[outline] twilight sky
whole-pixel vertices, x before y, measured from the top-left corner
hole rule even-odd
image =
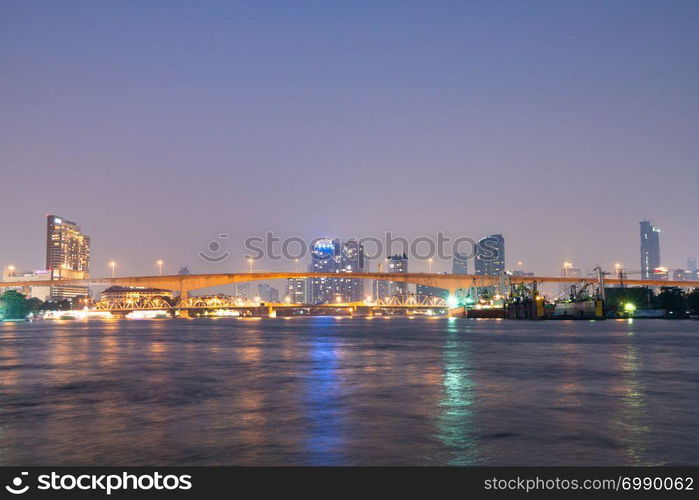
[[[0,2],[0,158],[3,223],[0,264],[31,270],[45,266],[45,213],[54,213],[78,222],[92,238],[92,275],[108,275],[107,261],[117,260],[120,274],[154,274],[156,258],[165,260],[167,273],[186,265],[195,273],[246,270],[242,239],[272,231],[281,236],[369,236],[391,231],[409,238],[439,232],[476,238],[498,232],[505,235],[508,268],[523,260],[525,270],[557,275],[565,258],[586,270],[599,263],[610,269],[617,260],[630,269],[639,269],[639,219],[646,217],[662,228],[661,255],[664,266],[683,267],[688,256],[699,256],[699,137],[699,2],[445,1],[111,2],[93,1]],[[231,236],[223,245],[233,256],[222,264],[205,264],[196,254],[221,232]],[[256,263],[256,270],[294,268],[292,263]],[[433,264],[434,271],[451,269],[447,262]],[[428,270],[425,263],[413,263],[410,270]]]

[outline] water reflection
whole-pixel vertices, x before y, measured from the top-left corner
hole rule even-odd
[[[468,327],[461,333],[458,327],[459,323],[454,319],[450,319],[447,324],[446,340],[444,345],[443,364],[443,397],[439,404],[440,412],[438,422],[439,431],[438,438],[445,446],[448,456],[445,464],[452,465],[472,465],[477,462],[478,454],[475,438],[476,434],[474,414],[475,408],[474,399],[475,385],[472,379],[470,355],[468,347],[468,336],[470,329]]]
[[[645,454],[647,437],[651,431],[650,427],[644,424],[646,408],[644,391],[640,376],[641,369],[638,348],[635,344],[634,322],[631,318],[628,322],[627,332],[621,337],[624,350],[618,354],[616,358],[621,376],[619,385],[615,386],[614,391],[623,403],[619,410],[616,423],[619,429],[620,439],[623,444],[628,465],[653,465],[646,462]]]
[[[306,379],[306,404],[309,427],[306,443],[309,453],[309,464],[317,465],[341,463],[343,438],[343,416],[341,410],[341,399],[340,390],[341,380],[339,372],[340,344],[335,336],[336,330],[335,317],[317,317],[311,319],[310,330],[310,370]]]
[[[528,464],[557,465],[691,464],[699,462],[699,438],[695,430],[699,401],[691,396],[699,391],[699,322],[519,322],[446,319],[325,318],[67,322],[0,325],[0,465],[139,465],[276,464],[409,465]]]

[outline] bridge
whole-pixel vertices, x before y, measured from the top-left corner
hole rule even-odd
[[[345,273],[295,272],[249,272],[242,273],[197,274],[181,275],[114,277],[73,279],[14,281],[0,282],[0,289],[9,287],[26,289],[36,286],[57,286],[66,285],[89,286],[120,286],[165,289],[180,293],[175,302],[159,297],[136,299],[130,303],[103,301],[97,302],[95,310],[122,312],[137,310],[154,310],[179,311],[180,317],[188,317],[190,311],[202,310],[231,309],[254,311],[256,315],[268,314],[273,315],[279,310],[305,308],[344,308],[358,314],[377,309],[398,308],[409,310],[445,309],[453,313],[457,309],[437,297],[415,296],[383,299],[378,302],[339,303],[322,305],[300,304],[263,304],[241,303],[238,299],[222,296],[190,296],[191,291],[225,285],[257,281],[296,278],[343,278],[377,280],[408,283],[444,289],[453,297],[457,291],[479,287],[499,286],[506,289],[511,286],[524,285],[534,287],[546,283],[593,284],[611,285],[696,288],[699,282],[658,280],[606,278],[606,272],[594,278],[515,276],[504,274],[499,276],[463,275],[432,273],[398,273],[368,272]]]
[[[288,311],[301,309],[334,311],[342,310],[355,314],[367,314],[371,311],[380,310],[431,311],[440,311],[447,312],[450,308],[446,299],[440,297],[412,294],[407,294],[357,302],[339,302],[324,304],[310,304],[286,302],[280,303],[262,302],[222,295],[200,295],[172,300],[158,296],[125,296],[101,299],[95,303],[91,310],[97,312],[107,312],[121,314],[136,311],[156,311],[173,312],[178,311],[181,317],[187,316],[182,312],[193,312],[236,311],[256,315],[275,315],[277,311]]]
[[[342,278],[380,280],[415,284],[445,289],[453,295],[457,290],[500,285],[504,283],[509,285],[528,284],[559,283],[578,284],[582,283],[599,284],[600,278],[588,278],[524,276],[503,275],[499,276],[487,276],[466,274],[462,275],[433,273],[394,273],[372,272],[334,273],[308,272],[249,272],[247,273],[231,273],[121,277],[0,282],[0,288],[22,288],[26,287],[71,285],[86,286],[121,286],[159,288],[179,292],[181,299],[188,298],[190,291],[224,285],[257,281],[296,278]],[[699,281],[687,281],[605,278],[604,285],[612,285],[695,288],[699,287]]]

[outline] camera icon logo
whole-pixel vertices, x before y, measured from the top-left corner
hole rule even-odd
[[[199,252],[199,256],[205,261],[211,263],[219,263],[225,261],[231,254],[227,251],[221,251],[222,246],[220,240],[228,238],[228,234],[219,234],[217,240],[213,240],[209,242],[207,249]]]
[[[7,491],[13,494],[24,494],[29,488],[29,484],[22,487],[23,481],[23,476],[27,476],[29,472],[21,472],[21,475],[16,477],[12,479],[12,485],[6,485],[5,487]]]

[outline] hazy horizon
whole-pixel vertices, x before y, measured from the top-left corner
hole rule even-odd
[[[619,261],[628,269],[639,269],[639,220],[648,219],[661,228],[661,264],[684,269],[687,257],[698,257],[699,167],[699,53],[699,4],[692,2],[526,2],[350,2],[330,5],[320,2],[208,2],[200,4],[172,2],[27,2],[0,5],[0,108],[5,126],[0,129],[0,163],[4,188],[5,229],[0,250],[0,266],[14,265],[18,270],[41,269],[45,263],[46,213],[56,214],[78,223],[92,239],[91,275],[109,276],[108,261],[116,260],[119,274],[155,274],[155,260],[164,259],[166,274],[186,265],[193,273],[245,271],[243,238],[267,233],[305,238],[377,236],[389,231],[408,238],[445,234],[475,238],[498,232],[505,236],[507,267],[557,276],[565,259],[585,271],[599,264],[610,270]],[[230,235],[224,247],[233,255],[224,264],[206,264],[197,254],[221,233]],[[260,262],[254,270],[293,269],[293,264]],[[450,271],[451,262],[434,262],[433,271]],[[410,271],[427,271],[427,262],[413,263]]]

